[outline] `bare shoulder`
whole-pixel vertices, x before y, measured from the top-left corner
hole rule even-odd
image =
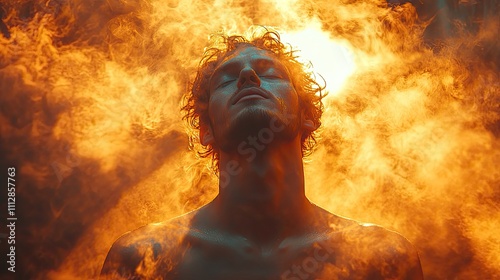
[[[168,270],[169,263],[175,255],[182,254],[181,249],[184,238],[189,231],[189,222],[193,214],[189,213],[180,217],[164,222],[147,225],[126,233],[116,240],[109,251],[103,266],[100,279],[142,279],[143,276],[150,275],[152,270],[159,271],[159,267],[164,267],[163,271]],[[164,260],[168,260],[166,264]]]
[[[359,231],[365,233],[366,237],[363,243],[372,248],[370,256],[371,262],[374,266],[381,269],[373,273],[380,273],[381,278],[401,279],[423,279],[422,270],[418,253],[414,246],[405,237],[398,233],[376,225],[370,225],[362,224]]]
[[[389,230],[377,225],[360,223],[348,219],[340,218],[336,224],[338,228],[333,228],[328,242],[329,246],[334,247],[336,253],[336,263],[351,266],[351,270],[363,271],[363,276],[359,279],[423,279],[422,271],[420,261],[417,250],[407,239],[397,232]],[[349,279],[357,279],[353,277]]]

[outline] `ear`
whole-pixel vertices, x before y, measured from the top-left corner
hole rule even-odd
[[[200,143],[204,146],[210,145],[214,143],[214,139],[212,131],[210,126],[208,125],[200,124],[200,130],[199,135],[200,139]]]
[[[301,114],[302,122],[302,129],[308,131],[313,131],[317,129],[317,127],[315,123],[311,120],[305,117],[304,114],[304,113]]]

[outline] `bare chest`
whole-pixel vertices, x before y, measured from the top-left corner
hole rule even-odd
[[[348,262],[338,257],[340,248],[336,248],[329,242],[320,238],[307,238],[303,240],[286,240],[275,248],[253,246],[247,243],[228,240],[222,244],[199,242],[191,245],[189,250],[185,252],[180,263],[175,270],[176,279],[239,279],[243,280],[284,279],[292,280],[303,279],[355,279]]]

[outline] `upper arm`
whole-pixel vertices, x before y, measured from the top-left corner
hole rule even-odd
[[[119,238],[112,246],[108,253],[102,268],[100,276],[101,279],[135,279],[152,278],[159,273],[163,275],[170,272],[180,257],[178,250],[179,244],[183,239],[183,231],[179,231],[175,225],[169,224],[152,224],[128,233]]]
[[[423,280],[423,274],[420,259],[417,251],[415,248],[408,240],[404,239],[406,249],[405,250],[405,256],[403,259],[405,269],[402,273],[403,279],[414,280]]]
[[[384,249],[378,252],[376,257],[375,263],[379,268],[382,279],[394,279],[415,280],[419,280],[423,279],[423,275],[419,256],[417,251],[411,243],[404,237],[394,232],[391,232]]]
[[[126,238],[122,237],[115,242],[108,253],[102,268],[100,276],[100,279],[140,279],[136,273],[136,269],[140,264],[143,257],[138,247],[134,244],[127,244]],[[135,275],[138,278],[134,278]]]

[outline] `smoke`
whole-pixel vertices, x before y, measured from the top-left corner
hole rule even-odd
[[[500,132],[499,35],[498,4],[494,1],[281,1],[277,0],[245,1],[162,1],[120,0],[98,1],[0,1],[0,132],[1,172],[12,166],[16,167],[17,255],[16,276],[25,279],[96,279],[110,245],[123,233],[149,223],[163,221],[195,209],[208,202],[217,194],[216,180],[206,168],[207,162],[200,160],[189,149],[179,107],[182,94],[187,88],[210,34],[221,30],[242,33],[251,25],[276,26],[324,78],[331,93],[327,98],[319,148],[306,162],[306,192],[311,201],[334,213],[362,221],[379,224],[402,233],[415,245],[420,254],[426,279],[486,279],[500,276],[500,208]],[[1,252],[7,252],[6,239],[0,239]],[[6,210],[6,199],[2,198],[1,208]],[[2,266],[2,275],[10,276]]]

